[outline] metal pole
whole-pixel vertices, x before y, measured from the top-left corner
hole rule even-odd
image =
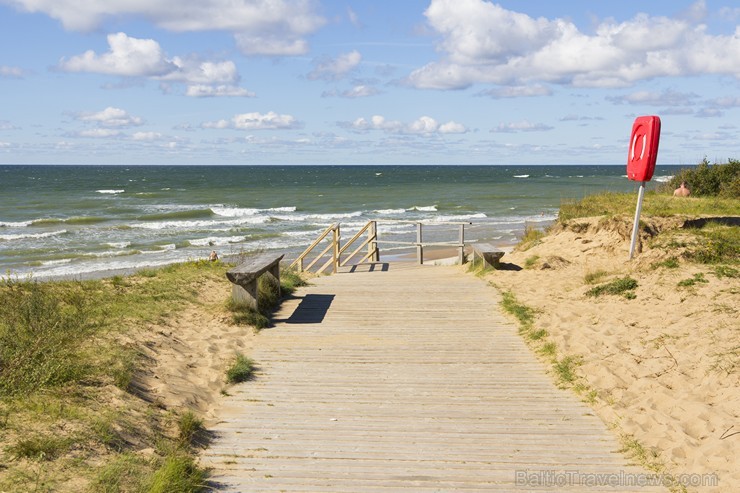
[[[632,260],[633,257],[639,230],[639,222],[642,206],[644,196],[645,186],[645,181],[642,181],[638,192],[638,198],[632,233],[631,240],[629,255],[629,260]]]

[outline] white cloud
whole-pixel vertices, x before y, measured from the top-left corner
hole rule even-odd
[[[317,2],[313,0],[111,0],[103,1],[93,0],[4,0],[4,3],[11,3],[21,10],[44,13],[61,21],[67,30],[88,31],[100,28],[107,19],[138,17],[145,19],[164,29],[177,32],[190,31],[228,31],[236,34],[238,46],[247,54],[284,55],[302,54],[307,52],[307,44],[303,38],[321,28],[326,23],[325,19],[316,13]]]
[[[532,84],[534,85],[511,86],[501,87],[488,90],[481,92],[481,95],[486,95],[495,98],[535,97],[552,95],[553,91],[547,86],[540,84]]]
[[[607,99],[618,104],[625,103],[643,105],[672,107],[679,106],[684,106],[693,104],[698,95],[693,93],[682,93],[669,90],[665,90],[661,92],[647,91],[639,91],[629,94],[623,96],[609,97]]]
[[[120,131],[112,129],[100,128],[97,128],[80,131],[75,135],[80,137],[97,138],[108,138],[117,137],[121,135]]]
[[[229,128],[239,130],[254,130],[277,129],[294,129],[301,128],[302,124],[291,115],[285,114],[281,115],[274,112],[270,112],[263,114],[255,112],[240,114],[236,115],[230,120],[220,120],[212,122],[206,122],[201,125],[202,128],[211,129],[224,129]]]
[[[374,96],[380,94],[380,91],[376,88],[365,85],[358,85],[346,91],[339,92],[335,90],[323,92],[321,97],[339,97],[351,99]]]
[[[160,46],[154,39],[140,39],[129,37],[123,32],[107,35],[110,51],[100,55],[91,50],[86,51],[83,55],[74,56],[68,60],[63,58],[59,65],[61,69],[71,72],[89,72],[125,76],[141,76],[148,77],[165,76],[177,70],[177,66],[166,59]]]
[[[340,123],[340,126],[356,131],[363,132],[374,130],[379,130],[391,134],[422,135],[427,136],[437,134],[459,134],[468,132],[468,129],[463,125],[453,121],[448,122],[440,125],[435,119],[428,116],[423,116],[413,122],[406,124],[399,121],[391,120],[387,120],[384,116],[376,115],[369,120],[361,117],[352,122],[346,123]]]
[[[155,132],[136,132],[131,135],[131,139],[135,141],[153,141],[160,140],[164,137],[161,133]]]
[[[16,130],[20,128],[5,120],[0,120],[0,130]]]
[[[152,39],[141,39],[130,37],[122,32],[108,35],[109,51],[100,55],[90,50],[81,55],[61,60],[58,66],[63,70],[71,72],[87,72],[130,77],[144,77],[165,82],[185,83],[189,85],[185,95],[196,97],[236,96],[246,97],[255,95],[237,85],[240,79],[235,63],[231,61],[212,62],[191,58],[174,57],[168,60],[159,43]]]
[[[347,7],[347,13],[350,23],[354,25],[356,27],[362,27],[362,23],[360,22],[359,17],[355,11],[350,7]]]
[[[342,78],[359,65],[362,59],[362,55],[354,49],[353,51],[343,54],[334,59],[328,59],[318,60],[313,63],[317,66],[307,76],[308,79],[313,80],[321,79],[330,80],[337,80]]]
[[[139,117],[129,115],[125,110],[118,108],[108,107],[100,112],[92,113],[81,113],[76,116],[78,120],[86,122],[92,122],[104,127],[123,127],[138,126],[143,124],[143,120]]]
[[[721,108],[729,108],[740,107],[740,98],[736,97],[731,97],[722,97],[714,99],[708,102],[713,106]]]
[[[0,78],[21,78],[26,74],[21,68],[2,65],[0,65]]]
[[[706,26],[695,21],[702,9],[699,3],[685,19],[649,16],[641,13],[626,22],[602,21],[592,34],[583,33],[571,20],[535,18],[484,0],[433,0],[425,13],[430,27],[442,36],[437,49],[443,54],[440,60],[413,71],[406,82],[419,88],[458,89],[477,83],[490,83],[502,85],[527,85],[537,82],[544,82],[585,87],[624,87],[639,81],[659,77],[722,74],[737,76],[740,72],[740,27],[731,35],[710,35]]]
[[[191,85],[187,87],[186,95],[192,97],[255,97],[254,93],[240,87],[231,85],[221,85],[217,86],[203,85]]]
[[[7,142],[0,141],[0,149],[6,149],[11,147],[11,143]]]
[[[494,133],[508,133],[521,132],[544,131],[552,130],[552,127],[542,123],[534,123],[524,120],[523,121],[507,123],[502,123],[497,127],[490,131]]]

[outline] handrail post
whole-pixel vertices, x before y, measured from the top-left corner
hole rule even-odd
[[[459,261],[462,266],[465,263],[464,244],[465,237],[464,232],[464,224],[460,224],[459,227],[459,236],[460,244]]]
[[[300,256],[302,257],[299,257],[299,272],[304,272],[304,257]]]
[[[368,247],[368,251],[369,257],[371,262],[379,262],[379,255],[377,239],[377,221],[371,221],[370,229],[369,227],[368,232],[368,236],[369,240]]]
[[[423,239],[422,230],[422,223],[418,221],[417,226],[417,258],[418,264],[423,265],[423,247],[422,243]]]
[[[337,273],[340,260],[340,226],[338,222],[334,231],[333,238],[334,245],[333,252],[333,272]]]

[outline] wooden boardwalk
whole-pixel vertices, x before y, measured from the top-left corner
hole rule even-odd
[[[627,465],[617,442],[600,419],[571,392],[557,389],[541,364],[517,335],[516,327],[499,312],[497,292],[481,280],[457,268],[378,263],[371,273],[366,266],[357,271],[319,278],[284,304],[276,316],[277,325],[258,334],[252,357],[260,367],[255,379],[232,388],[213,430],[216,437],[201,461],[213,469],[213,484],[220,492],[393,492],[590,491],[641,492],[666,490],[623,484],[644,471]],[[623,483],[611,486],[593,484],[604,479]]]

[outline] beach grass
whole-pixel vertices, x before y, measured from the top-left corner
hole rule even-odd
[[[35,282],[31,279],[7,279],[0,283],[0,462],[4,463],[0,481],[0,491],[57,491],[71,478],[88,487],[82,490],[114,492],[165,491],[169,492],[200,491],[204,484],[205,471],[197,466],[191,446],[203,422],[192,412],[184,410],[177,419],[156,400],[149,400],[136,381],[145,363],[142,352],[128,342],[128,333],[150,330],[153,324],[165,322],[189,303],[198,303],[198,291],[208,282],[221,283],[227,289],[226,266],[218,262],[188,262],[127,277],[88,281]],[[147,457],[137,454],[136,450],[151,450]]]
[[[727,216],[737,216],[740,205],[740,199],[736,198],[708,197],[678,197],[654,191],[645,193],[642,209],[642,215],[664,217],[677,215],[688,216],[706,215]],[[587,196],[580,200],[567,200],[561,204],[558,216],[558,222],[564,223],[582,218],[601,216],[611,217],[619,215],[634,216],[638,194],[606,192]]]
[[[237,353],[235,356],[233,361],[227,370],[226,375],[226,379],[228,383],[233,384],[248,381],[252,376],[255,369],[255,362],[241,353]]]

